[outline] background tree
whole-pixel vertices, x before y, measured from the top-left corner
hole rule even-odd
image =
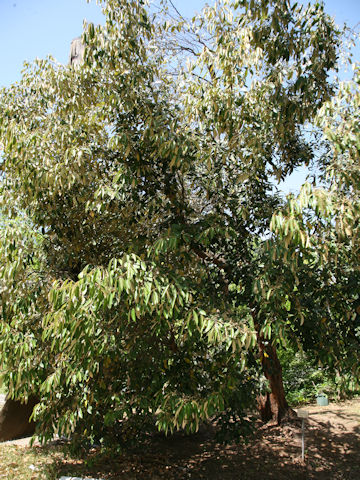
[[[36,412],[42,438],[49,439],[54,432],[91,440],[134,437],[155,421],[161,430],[197,429],[200,421],[217,414],[229,425],[242,427],[243,423],[227,422],[232,417],[244,419],[244,412],[256,398],[255,382],[260,364],[272,391],[262,406],[263,418],[280,422],[289,410],[285,397],[276,346],[295,331],[289,319],[294,274],[290,267],[274,260],[274,249],[285,249],[282,236],[268,239],[271,217],[282,202],[273,185],[274,178],[283,179],[297,166],[312,161],[315,149],[304,130],[333,91],[326,76],[336,65],[339,34],[321,6],[303,8],[285,1],[226,2],[207,9],[191,22],[161,23],[151,16],[141,1],[104,1],[105,26],[88,25],[82,37],[85,45],[85,63],[78,69],[56,65],[51,59],[28,65],[20,83],[2,91],[0,102],[3,155],[2,207],[8,216],[25,214],[40,241],[34,246],[48,280],[41,283],[44,301],[33,301],[40,341],[24,353],[30,367],[19,371],[16,385],[11,384],[7,362],[5,377],[12,396],[21,397],[25,390],[40,397]],[[196,47],[176,76],[163,45],[173,32],[173,46],[179,31],[195,35]],[[8,326],[16,322],[26,331],[29,320],[14,312],[2,319],[2,349],[12,350]],[[21,354],[15,351],[12,362],[19,362]],[[45,379],[37,372],[40,365]]]
[[[355,63],[354,68],[354,77],[350,82],[341,82],[337,93],[332,99],[324,104],[317,117],[317,124],[322,130],[327,147],[324,151],[320,166],[322,174],[320,186],[305,185],[297,198],[290,199],[284,211],[273,218],[273,227],[280,235],[292,253],[285,259],[298,278],[298,285],[292,295],[292,303],[298,306],[298,312],[305,313],[294,333],[299,336],[305,349],[316,353],[321,362],[329,367],[332,371],[352,380],[359,378],[358,362],[359,346],[359,303],[357,289],[359,278],[359,237],[358,233],[359,211],[359,169],[358,165],[359,149],[358,121],[359,93],[359,70]]]

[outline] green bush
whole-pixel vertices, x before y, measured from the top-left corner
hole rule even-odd
[[[292,349],[280,350],[280,360],[283,366],[283,373],[284,387],[287,399],[290,405],[300,405],[306,403],[313,402],[318,394],[322,393],[326,394],[329,398],[333,398],[339,395],[339,379],[335,380],[326,367],[319,367],[316,363],[310,356],[300,351],[296,352]]]

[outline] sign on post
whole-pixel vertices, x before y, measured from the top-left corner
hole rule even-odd
[[[302,419],[302,461],[304,461],[305,451],[305,419],[308,419],[309,415],[309,411],[308,410],[300,409],[297,412],[298,417]]]
[[[298,417],[300,418],[307,419],[309,415],[309,411],[307,410],[301,409],[300,408],[297,412]]]

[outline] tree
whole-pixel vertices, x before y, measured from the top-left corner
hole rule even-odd
[[[326,144],[319,167],[322,174],[320,186],[305,184],[297,198],[290,199],[283,211],[274,216],[272,227],[288,246],[290,255],[285,260],[289,267],[296,271],[298,286],[292,295],[292,303],[298,305],[298,311],[302,314],[301,329],[297,328],[295,334],[301,337],[301,341],[305,349],[315,352],[320,361],[339,374],[350,374],[350,380],[359,380],[358,358],[360,346],[359,327],[359,299],[357,289],[359,278],[359,169],[358,165],[359,147],[358,121],[360,100],[359,85],[359,66],[354,64],[354,78],[350,81],[340,83],[337,94],[323,105],[317,116],[316,123],[323,133]]]
[[[64,67],[49,59],[27,65],[20,83],[2,91],[0,104],[3,153],[2,208],[6,216],[25,215],[37,240],[33,248],[41,262],[41,302],[26,291],[18,297],[31,304],[33,315],[25,315],[3,304],[0,351],[10,351],[11,363],[25,362],[13,382],[8,361],[4,362],[5,378],[15,398],[34,393],[41,399],[35,410],[43,440],[55,432],[87,439],[128,438],[155,421],[164,432],[180,428],[195,431],[200,421],[217,414],[230,427],[246,426],[245,411],[255,402],[257,370],[260,364],[272,390],[262,406],[263,418],[279,421],[289,413],[275,346],[295,330],[289,321],[294,272],[274,256],[274,250],[286,248],[281,235],[269,239],[271,217],[282,202],[273,185],[273,178],[283,179],[297,166],[312,161],[315,149],[304,130],[334,91],[327,74],[336,67],[339,33],[320,5],[304,8],[286,1],[233,1],[206,8],[198,19],[163,23],[151,15],[142,1],[104,1],[105,26],[87,25],[82,37],[85,47],[85,63],[78,68]],[[26,332],[32,326],[39,331],[21,352],[12,350],[13,337],[8,333],[11,325]],[[180,52],[177,73],[165,45],[172,46],[171,56]],[[2,227],[3,249],[8,248],[6,226]],[[7,289],[10,275],[2,275],[2,286]],[[8,271],[10,259],[4,256],[3,271]],[[186,64],[182,62],[185,50],[190,54]],[[179,32],[192,41],[184,44]],[[39,269],[30,263],[26,268]]]

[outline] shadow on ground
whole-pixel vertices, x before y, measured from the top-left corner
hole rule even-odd
[[[335,406],[334,408],[310,412],[310,416],[306,429],[306,461],[304,465],[301,460],[301,429],[298,422],[282,426],[260,427],[247,445],[232,445],[224,446],[215,442],[212,428],[208,428],[191,437],[178,434],[171,438],[158,437],[145,449],[129,452],[115,459],[106,459],[95,468],[86,468],[82,462],[77,463],[72,461],[61,463],[61,474],[83,475],[114,480],[156,480],[163,479],[172,480],[199,479],[214,480],[255,480],[259,479],[294,480],[360,480],[360,430],[359,415]]]

